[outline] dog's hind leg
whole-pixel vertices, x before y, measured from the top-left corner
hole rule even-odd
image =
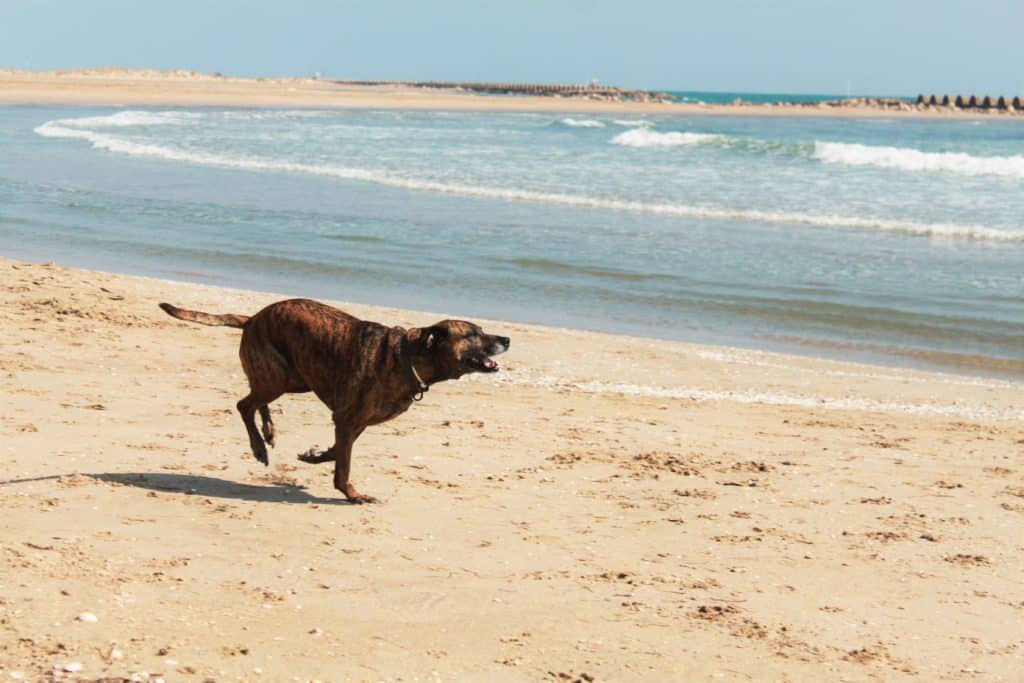
[[[238,402],[237,406],[248,434],[252,451],[257,460],[268,465],[267,449],[264,443],[274,446],[275,431],[268,405],[286,392],[304,390],[301,381],[294,377],[287,362],[275,348],[261,337],[260,327],[244,330],[239,352],[242,367],[249,381],[250,394]],[[262,426],[262,437],[255,424],[255,414],[259,410]]]
[[[275,443],[275,428],[270,414],[269,405],[264,405],[259,407],[259,412],[261,419],[261,429],[262,435],[267,445],[274,447]]]
[[[266,447],[255,423],[255,414],[258,409],[265,408],[267,404],[279,397],[280,393],[268,395],[252,391],[249,395],[238,402],[237,407],[247,431],[252,451],[257,460],[265,465],[269,464]]]

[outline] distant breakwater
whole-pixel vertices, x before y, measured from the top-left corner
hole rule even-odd
[[[870,109],[912,112],[917,111],[928,112],[958,111],[991,114],[1024,115],[1024,97],[957,95],[921,95],[915,99],[895,97],[855,97],[801,101],[750,102],[738,97],[726,105],[700,102],[695,104],[711,108],[723,106],[750,107],[769,107],[803,109]],[[440,81],[364,80],[332,80],[335,84],[344,85],[438,89],[472,93],[582,99],[601,101],[675,103],[681,100],[666,92],[630,89],[592,84],[573,84]]]
[[[802,109],[870,109],[887,111],[920,112],[958,112],[987,114],[1024,115],[1024,98],[1018,97],[1011,98],[1001,97],[952,96],[921,95],[915,100],[893,97],[859,97],[809,102],[793,102],[779,101],[772,103],[757,103],[747,102],[737,98],[731,102],[731,106],[759,107],[763,106]]]
[[[987,95],[980,97],[972,94],[968,96],[962,95],[951,96],[947,94],[940,96],[933,94],[929,95],[919,94],[916,100],[917,107],[940,107],[984,111],[998,111],[1024,113],[1024,98],[1018,96],[1011,98],[1004,96],[993,97]]]
[[[580,84],[538,84],[482,82],[436,81],[418,81],[348,80],[333,82],[345,85],[374,86],[393,86],[450,90],[490,94],[577,98],[594,100],[613,101],[668,102],[674,101],[671,95],[654,91],[625,89],[612,86],[607,86]]]

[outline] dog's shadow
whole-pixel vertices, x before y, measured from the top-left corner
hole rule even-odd
[[[294,504],[347,505],[352,504],[344,498],[324,498],[310,494],[302,487],[284,484],[253,485],[202,475],[177,474],[162,472],[129,473],[82,473],[78,476],[86,477],[99,481],[141,488],[159,492],[258,502]],[[57,480],[63,475],[52,475],[43,477],[0,482],[0,486],[34,481]]]

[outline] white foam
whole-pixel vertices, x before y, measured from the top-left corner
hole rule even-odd
[[[618,119],[611,121],[616,125],[627,127],[644,127],[652,125],[651,121],[643,120],[633,120]]]
[[[245,110],[239,111],[230,111],[220,112],[219,115],[226,119],[237,120],[284,120],[308,118],[322,118],[336,115],[335,112],[320,110],[259,110],[255,111]]]
[[[964,153],[941,153],[923,152],[918,149],[816,141],[812,157],[826,163],[860,166],[872,166],[910,171],[945,172],[967,175],[990,175],[1024,179],[1024,155],[980,157]]]
[[[597,394],[615,394],[707,402],[727,402],[754,405],[790,406],[824,410],[856,411],[951,417],[974,419],[1021,421],[1024,417],[1024,411],[998,408],[982,405],[894,402],[858,397],[843,397],[839,398],[802,395],[774,391],[734,390],[714,390],[685,387],[670,387],[599,381],[574,381],[549,375],[534,377],[526,375],[514,376],[510,373],[496,379],[501,383],[530,386]]]
[[[687,132],[661,132],[653,131],[645,127],[640,127],[621,133],[610,140],[614,144],[639,148],[652,147],[662,147],[689,146],[720,139],[722,135]]]
[[[94,148],[136,156],[148,156],[207,165],[235,165],[224,163],[225,159],[219,156],[181,151],[162,146],[137,143],[105,133],[100,133],[90,130],[66,127],[70,121],[50,121],[34,129],[36,133],[46,137],[81,139],[91,142]],[[82,119],[78,119],[78,124],[81,125]]]
[[[572,127],[601,128],[605,127],[604,123],[600,121],[591,119],[579,119],[565,118],[561,120],[562,124]]]
[[[859,229],[935,237],[998,241],[1024,241],[1024,230],[998,230],[977,225],[922,223],[892,219],[835,216],[736,208],[711,207],[673,203],[652,203],[610,198],[443,182],[409,177],[372,170],[338,166],[312,164],[248,157],[234,157],[204,152],[197,152],[157,145],[138,143],[106,133],[68,127],[62,119],[45,123],[35,129],[36,133],[48,137],[81,139],[89,141],[95,148],[136,156],[151,157],[209,166],[264,171],[308,174],[369,182],[406,189],[512,201],[525,201],[581,207],[722,220],[733,220]]]
[[[84,117],[69,119],[61,119],[50,123],[77,128],[114,128],[140,126],[167,125],[179,125],[201,117],[199,113],[170,111],[160,112],[125,110],[110,115],[91,117]]]

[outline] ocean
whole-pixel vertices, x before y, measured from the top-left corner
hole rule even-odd
[[[115,271],[446,313],[998,376],[1024,376],[1024,121],[999,119],[932,119],[660,116],[403,111],[0,106],[0,255]]]
[[[829,94],[777,93],[728,92],[724,91],[670,91],[661,91],[671,97],[673,101],[685,103],[730,104],[738,98],[747,103],[779,103],[814,104],[819,102],[846,99],[853,97],[877,97],[877,95],[863,95],[849,94],[845,95]],[[893,96],[908,102],[914,102],[917,97]]]

